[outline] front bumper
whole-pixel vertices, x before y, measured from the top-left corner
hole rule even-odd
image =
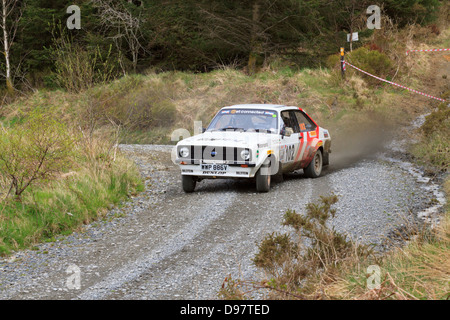
[[[255,176],[256,169],[254,164],[242,165],[234,165],[219,163],[201,163],[197,164],[180,164],[181,174],[184,175],[190,175],[197,176],[201,178],[251,178]]]

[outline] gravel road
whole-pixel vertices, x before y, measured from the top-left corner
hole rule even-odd
[[[315,179],[305,179],[301,171],[288,175],[283,182],[274,185],[268,194],[257,194],[254,184],[247,181],[221,180],[208,180],[200,182],[194,194],[185,194],[182,190],[179,170],[170,160],[170,146],[124,145],[120,148],[136,162],[147,184],[146,191],[119,208],[112,209],[105,220],[88,225],[81,231],[38,246],[38,250],[24,250],[0,261],[0,299],[215,299],[219,288],[227,275],[244,279],[258,279],[259,275],[251,260],[257,251],[257,245],[267,233],[289,231],[280,225],[287,208],[302,212],[307,204],[322,195],[338,194],[337,215],[332,222],[336,229],[347,234],[357,241],[376,244],[381,250],[392,231],[416,220],[419,213],[432,206],[431,200],[439,196],[438,189],[429,187],[432,181],[423,178],[419,170],[416,175],[403,165],[405,161],[390,154],[360,160],[346,167],[335,168],[331,165],[322,177]]]

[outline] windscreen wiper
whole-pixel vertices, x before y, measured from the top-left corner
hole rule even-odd
[[[241,131],[245,131],[245,129],[244,128],[230,127],[223,127],[225,128],[216,129],[219,131],[226,131],[230,130],[231,131],[235,131],[239,130]]]
[[[260,132],[273,133],[273,131],[269,129],[264,129],[260,128],[262,129],[256,128],[258,129],[253,129],[257,132]]]

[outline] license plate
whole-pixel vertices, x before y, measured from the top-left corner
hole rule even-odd
[[[228,165],[220,164],[202,164],[201,167],[202,170],[219,171],[227,171]]]

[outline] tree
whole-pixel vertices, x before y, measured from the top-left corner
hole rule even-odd
[[[74,41],[68,32],[60,24],[55,26],[52,31],[53,37],[53,44],[48,50],[54,61],[55,67],[56,80],[59,85],[71,92],[80,92],[91,87],[95,84],[100,83],[106,83],[115,77],[115,67],[113,61],[111,61],[111,44],[108,51],[104,55],[98,46],[90,46],[90,50],[86,49],[78,43]]]
[[[366,9],[370,4],[370,0],[346,0],[342,2],[342,9],[343,7],[342,15],[342,19],[344,22],[345,28],[350,35],[349,44],[350,42],[350,52],[353,48],[352,44],[353,40],[353,34],[357,28],[357,27],[363,25],[365,28]]]
[[[11,65],[11,47],[15,38],[19,20],[20,20],[22,14],[22,10],[21,6],[22,2],[17,0],[2,0],[2,6],[0,26],[2,30],[3,35],[0,41],[2,45],[4,53],[5,59],[5,72],[4,76],[6,80],[7,89],[9,93],[13,93],[14,87],[12,76]]]
[[[212,42],[217,43],[219,47],[224,47],[222,54],[226,54],[230,51],[239,56],[245,56],[250,73],[254,73],[254,63],[260,63],[271,55],[279,55],[290,56],[312,54],[311,50],[325,33],[326,26],[319,15],[319,8],[323,1],[289,0],[252,0],[236,1],[214,2],[203,1],[198,6],[203,18],[199,23],[199,29],[203,31],[202,36]]]
[[[429,23],[436,19],[437,14],[441,5],[439,0],[384,0],[383,3],[385,12],[389,17],[393,18],[395,22],[397,22],[400,27],[402,27],[408,24],[412,24],[416,23],[423,24]]]
[[[123,47],[125,47],[127,52],[131,57],[133,71],[136,72],[140,53],[145,49],[142,43],[144,38],[143,35],[142,25],[144,22],[144,18],[142,14],[142,3],[136,5],[131,1],[125,3],[121,1],[107,0],[93,0],[92,3],[97,8],[101,26],[108,31],[112,32],[111,37],[119,50]],[[121,42],[124,41],[125,45]]]

